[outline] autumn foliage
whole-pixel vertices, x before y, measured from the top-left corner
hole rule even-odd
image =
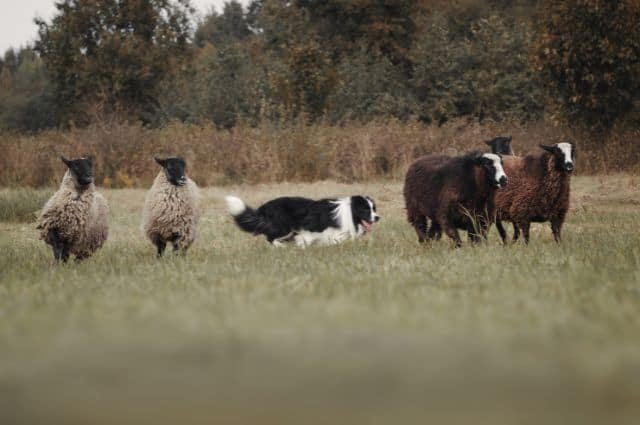
[[[639,99],[640,79],[640,2],[636,0],[543,0],[540,9],[535,47],[536,63],[546,85],[561,111],[569,121],[581,122],[594,129],[609,129],[631,112]]]

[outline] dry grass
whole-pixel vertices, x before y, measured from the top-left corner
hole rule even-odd
[[[486,247],[453,249],[448,241],[420,247],[404,216],[400,182],[341,184],[337,183],[234,185],[203,190],[204,210],[200,237],[186,258],[155,259],[153,246],[141,236],[139,228],[144,189],[104,190],[112,208],[110,240],[97,255],[83,264],[54,265],[50,251],[36,238],[33,223],[0,223],[0,424],[197,424],[208,423],[279,424],[416,423],[505,424],[636,424],[640,409],[640,235],[637,231],[640,178],[627,176],[577,177],[562,246],[555,245],[548,225],[534,225],[531,245],[500,246],[494,230]],[[237,193],[253,206],[276,195],[295,194],[317,197],[366,192],[377,200],[382,218],[372,234],[357,242],[330,247],[272,249],[261,239],[240,232],[223,210],[223,194]]]
[[[514,148],[518,154],[536,151],[538,142],[550,143],[567,136],[567,132],[541,124],[524,126],[512,125],[483,125],[455,122],[439,127],[408,123],[389,122],[339,127],[302,125],[286,128],[279,128],[267,125],[257,128],[239,127],[230,132],[219,131],[214,128],[174,124],[162,129],[152,130],[125,124],[94,125],[85,129],[75,129],[67,132],[51,131],[34,136],[0,134],[0,169],[0,187],[48,187],[57,186],[63,167],[58,154],[77,156],[91,154],[96,157],[96,176],[101,187],[147,187],[158,170],[152,159],[153,155],[180,154],[187,159],[191,176],[201,186],[283,181],[306,182],[330,179],[343,182],[398,179],[402,178],[408,164],[417,157],[426,153],[458,154],[471,150],[485,150],[484,140],[500,134],[513,134]],[[637,134],[613,137],[604,144],[597,140],[579,141],[579,172],[585,174],[620,172],[640,173],[640,145]]]
[[[0,221],[28,222],[32,221],[37,217],[37,213],[53,193],[51,190],[45,189],[36,190],[24,189],[11,190],[5,189],[0,190]]]

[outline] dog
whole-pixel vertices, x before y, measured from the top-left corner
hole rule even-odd
[[[233,196],[226,196],[225,201],[228,212],[232,215],[239,228],[255,235],[264,234],[268,242],[275,246],[283,246],[285,242],[294,242],[299,247],[303,248],[317,242],[321,245],[331,245],[358,238],[371,231],[373,224],[379,221],[381,217],[377,214],[375,201],[366,196],[354,196],[336,199],[326,199],[316,200],[300,197],[282,197],[271,200],[256,209],[249,207],[240,198]]]

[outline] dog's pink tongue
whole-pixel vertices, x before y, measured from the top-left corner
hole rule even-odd
[[[367,232],[371,231],[372,225],[364,220],[362,220],[361,223],[363,226],[366,232]]]

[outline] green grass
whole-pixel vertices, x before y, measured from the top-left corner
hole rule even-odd
[[[37,216],[36,212],[41,209],[48,198],[52,195],[53,191],[48,189],[42,190],[27,189],[9,190],[0,190],[0,222],[26,222],[33,221]]]
[[[0,225],[0,423],[103,424],[267,423],[272,424],[380,423],[550,424],[636,424],[640,413],[640,285],[639,180],[630,177],[580,178],[574,181],[573,209],[565,226],[562,246],[554,243],[548,226],[534,225],[531,245],[500,246],[494,229],[487,246],[453,249],[448,240],[420,247],[402,212],[401,184],[339,185],[334,183],[265,185],[204,190],[204,212],[199,240],[186,258],[155,259],[153,247],[140,235],[139,222],[144,190],[105,190],[111,205],[111,234],[107,245],[91,259],[81,264],[56,265],[48,248],[38,240],[32,223]],[[363,192],[377,199],[382,220],[366,239],[338,246],[276,249],[236,229],[223,210],[222,195],[235,192],[253,205],[280,194],[299,194],[313,197]]]

